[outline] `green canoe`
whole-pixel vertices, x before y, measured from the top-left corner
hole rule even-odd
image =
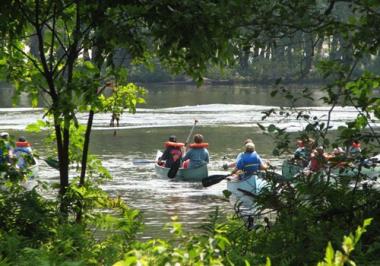
[[[202,181],[203,178],[208,177],[208,170],[207,165],[203,165],[203,166],[196,168],[189,168],[185,169],[180,167],[174,179],[178,180],[189,181],[194,181],[198,182]],[[168,173],[170,169],[171,168],[166,168],[155,163],[155,171],[157,175],[164,178],[168,178]],[[158,151],[156,156],[156,160],[157,162],[158,158],[163,154],[159,151]]]

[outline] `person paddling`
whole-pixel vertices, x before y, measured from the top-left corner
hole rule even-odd
[[[207,149],[209,143],[205,143],[204,140],[203,136],[200,134],[195,134],[194,137],[194,143],[190,144],[189,146],[189,150],[188,150],[183,158],[184,164],[184,168],[196,168],[209,163],[209,153]]]
[[[165,161],[165,167],[167,168],[171,168],[175,161],[180,160],[182,156],[182,153],[181,148],[184,147],[184,143],[181,143],[177,142],[176,136],[172,135],[173,136],[170,136],[168,141],[165,142],[165,148],[166,148],[162,155],[158,160],[158,164],[161,165],[163,164],[163,161]]]
[[[240,152],[237,156],[234,162],[222,164],[224,165],[222,166],[224,170],[228,170],[228,168],[235,168],[236,166],[237,160],[238,162],[240,158],[244,153],[245,152]],[[249,138],[244,141],[244,145],[246,145],[248,143],[253,143],[253,140]]]
[[[32,150],[31,145],[24,137],[20,137],[16,143],[16,146],[14,150],[14,154],[17,159],[17,166],[20,168],[26,168],[28,165],[29,160],[32,158]]]
[[[244,180],[254,175],[255,176],[257,177],[257,174],[259,170],[265,170],[269,167],[267,163],[262,160],[260,156],[256,153],[255,148],[255,144],[252,142],[248,142],[245,146],[245,152],[241,155],[236,164],[236,166],[232,172],[231,173],[232,176],[240,180]]]
[[[0,149],[0,164],[3,163],[9,163],[13,157],[13,150],[11,144],[10,145],[9,134],[6,132],[1,132],[0,135],[1,142]]]

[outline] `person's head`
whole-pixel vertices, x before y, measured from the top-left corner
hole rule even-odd
[[[244,145],[248,143],[253,143],[253,140],[249,138],[248,138],[244,141]]]
[[[344,153],[344,151],[341,147],[337,147],[333,149],[333,154],[336,155],[340,155]]]
[[[300,147],[304,147],[304,143],[302,139],[301,141],[300,139],[296,141],[297,146]]]
[[[316,148],[316,141],[312,138],[307,138],[306,142],[305,140],[304,143],[305,147],[310,150],[312,150]]]
[[[248,142],[250,143],[245,144],[245,151],[249,153],[251,153],[255,151],[255,144],[252,142]]]
[[[324,147],[323,146],[319,146],[316,148],[316,152],[319,154],[323,154],[324,152]]]
[[[19,137],[18,140],[20,142],[26,142],[26,138],[24,137]]]
[[[351,146],[354,148],[360,148],[360,146],[361,146],[359,141],[357,140],[353,140]]]
[[[202,135],[200,134],[195,134],[194,137],[194,142],[197,143],[202,143],[204,139]]]
[[[4,139],[8,139],[9,138],[9,134],[6,132],[1,132],[0,135],[1,138]]]
[[[177,140],[175,135],[171,135],[169,138],[169,141],[172,142],[176,142]]]

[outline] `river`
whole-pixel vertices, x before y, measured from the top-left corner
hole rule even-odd
[[[113,180],[105,184],[103,188],[112,195],[117,195],[123,198],[129,206],[142,210],[145,223],[145,228],[140,238],[163,237],[162,229],[172,216],[177,216],[187,230],[196,230],[218,206],[224,215],[232,213],[232,208],[221,195],[226,186],[225,181],[204,189],[200,183],[180,182],[161,178],[155,175],[153,164],[134,165],[132,161],[136,159],[154,159],[157,150],[163,149],[163,143],[171,135],[176,135],[179,141],[184,141],[195,119],[199,121],[194,133],[202,133],[209,144],[210,162],[210,173],[220,173],[222,164],[233,159],[242,149],[243,140],[250,137],[254,140],[257,150],[263,158],[270,159],[273,164],[280,165],[281,159],[272,157],[273,139],[263,134],[256,125],[260,122],[266,125],[274,123],[278,126],[288,127],[290,131],[298,131],[304,127],[305,123],[297,120],[294,116],[286,118],[276,115],[266,121],[261,121],[264,111],[290,105],[289,101],[280,97],[270,97],[271,87],[241,86],[203,86],[199,88],[191,85],[167,85],[149,84],[144,86],[148,89],[147,103],[138,107],[136,114],[123,114],[115,137],[113,133],[114,129],[108,127],[111,114],[96,114],[91,143],[91,152],[99,156],[113,176]],[[16,108],[11,103],[12,90],[4,84],[0,87],[0,131],[7,131],[14,136],[25,135],[33,144],[34,149],[41,155],[47,147],[41,134],[32,134],[24,131],[26,125],[42,118],[43,108],[30,108],[30,102],[24,94]],[[324,106],[319,99],[322,95],[319,89],[314,89],[312,96],[315,100],[305,100],[298,103],[299,109],[317,116],[327,115],[330,106]],[[332,123],[336,128],[357,114],[352,107],[338,107],[333,114]],[[40,179],[49,182],[58,182],[58,172],[41,162],[40,167]],[[79,121],[86,122],[86,114],[78,114]],[[302,89],[302,87],[291,87],[295,91]]]

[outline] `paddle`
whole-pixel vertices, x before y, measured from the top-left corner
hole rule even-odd
[[[59,170],[59,161],[52,156],[47,157],[41,156],[40,156],[37,154],[33,154],[34,159],[39,159],[45,161],[47,165],[57,170]]]
[[[202,179],[202,183],[203,187],[208,187],[218,183],[230,176],[232,174],[228,174],[224,175],[213,175],[206,177]]]
[[[155,160],[141,159],[135,159],[134,161],[133,159],[133,164],[145,164],[152,163],[156,163],[156,162]]]
[[[178,158],[172,165],[170,169],[167,174],[168,178],[174,178],[176,175],[181,164],[181,158]]]
[[[48,158],[40,158],[42,159],[51,167],[57,170],[59,170],[59,161],[51,157],[46,157]]]
[[[170,169],[167,175],[169,179],[170,178],[174,178],[176,175],[181,164],[181,158],[178,158],[173,164]],[[199,120],[194,120],[194,123],[188,136],[185,143],[185,147],[186,147],[195,128],[196,124],[198,121]]]

